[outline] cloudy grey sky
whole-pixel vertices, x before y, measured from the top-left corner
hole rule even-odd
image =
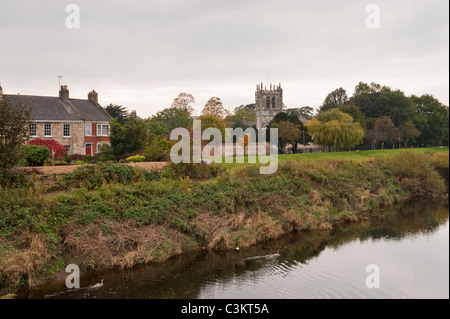
[[[288,107],[319,106],[330,91],[342,85],[351,95],[358,81],[374,82],[400,89],[407,94],[432,94],[445,104],[449,105],[449,0],[319,0],[315,1],[285,0],[176,0],[155,1],[21,0],[12,1],[0,0],[0,79],[5,93],[56,96],[58,92],[58,75],[63,75],[62,83],[69,86],[71,97],[86,98],[89,90],[97,89],[101,105],[116,103],[138,111],[142,117],[148,117],[168,106],[180,92],[191,92],[196,99],[195,107],[199,112],[211,96],[220,96],[228,110],[245,103],[253,103],[256,83],[265,82],[282,83],[285,103]],[[366,6],[373,3],[380,7],[380,29],[366,28]],[[80,29],[66,28],[66,6],[72,3],[80,7]]]

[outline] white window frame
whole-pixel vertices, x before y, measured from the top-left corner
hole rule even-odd
[[[71,155],[71,148],[72,150],[71,145],[64,145],[64,147],[67,153],[67,155]]]
[[[52,123],[44,123],[44,137],[52,137]],[[47,126],[51,127],[49,128],[50,132],[50,135],[46,134],[47,130]]]
[[[97,124],[97,136],[109,136],[110,127],[109,124]],[[105,133],[104,130],[105,126],[107,131]]]
[[[92,136],[92,124],[90,123],[86,123],[85,126],[85,136]]]
[[[71,138],[71,124],[68,123],[64,123],[63,126],[63,137],[66,138]],[[68,127],[69,135],[65,135],[66,131],[66,127],[68,124],[69,129]]]
[[[30,137],[37,137],[37,123],[30,123]],[[33,130],[35,134],[32,134],[32,132]],[[34,127],[34,129],[31,128]]]

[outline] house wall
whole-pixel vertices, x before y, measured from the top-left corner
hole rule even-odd
[[[71,154],[84,154],[84,122],[35,122],[37,125],[37,137],[46,140],[54,140],[64,146],[67,145],[71,147]],[[44,137],[44,124],[48,123],[52,124],[52,137]],[[71,137],[63,137],[63,124],[71,124]],[[36,137],[31,137],[32,139]]]
[[[111,124],[108,122],[86,122],[86,124],[91,124],[92,128],[92,136],[85,136],[85,143],[92,143],[92,151],[94,155],[98,152],[97,145],[97,144],[101,144],[106,143],[110,145],[110,138],[107,136],[97,136],[97,124]],[[85,154],[85,153],[86,152],[82,153]]]

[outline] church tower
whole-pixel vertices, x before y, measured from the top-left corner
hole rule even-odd
[[[270,84],[269,89],[267,87],[263,87],[263,83],[257,85],[255,94],[256,126],[258,128],[265,128],[269,123],[275,116],[277,114],[282,111],[283,107],[283,91],[281,87],[281,84],[275,85]]]

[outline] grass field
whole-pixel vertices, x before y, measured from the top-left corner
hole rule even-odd
[[[321,153],[306,153],[282,155],[278,156],[279,163],[290,161],[303,162],[329,160],[345,160],[354,161],[360,163],[365,161],[383,158],[388,158],[404,152],[424,153],[431,152],[449,152],[449,147],[430,147],[428,148],[396,149],[360,151],[337,152]],[[236,162],[236,159],[244,159],[241,157],[235,159],[233,163],[226,163],[222,164],[228,169],[232,170],[236,167],[243,165]],[[244,160],[247,164],[247,156]],[[256,163],[259,163],[258,158]]]

